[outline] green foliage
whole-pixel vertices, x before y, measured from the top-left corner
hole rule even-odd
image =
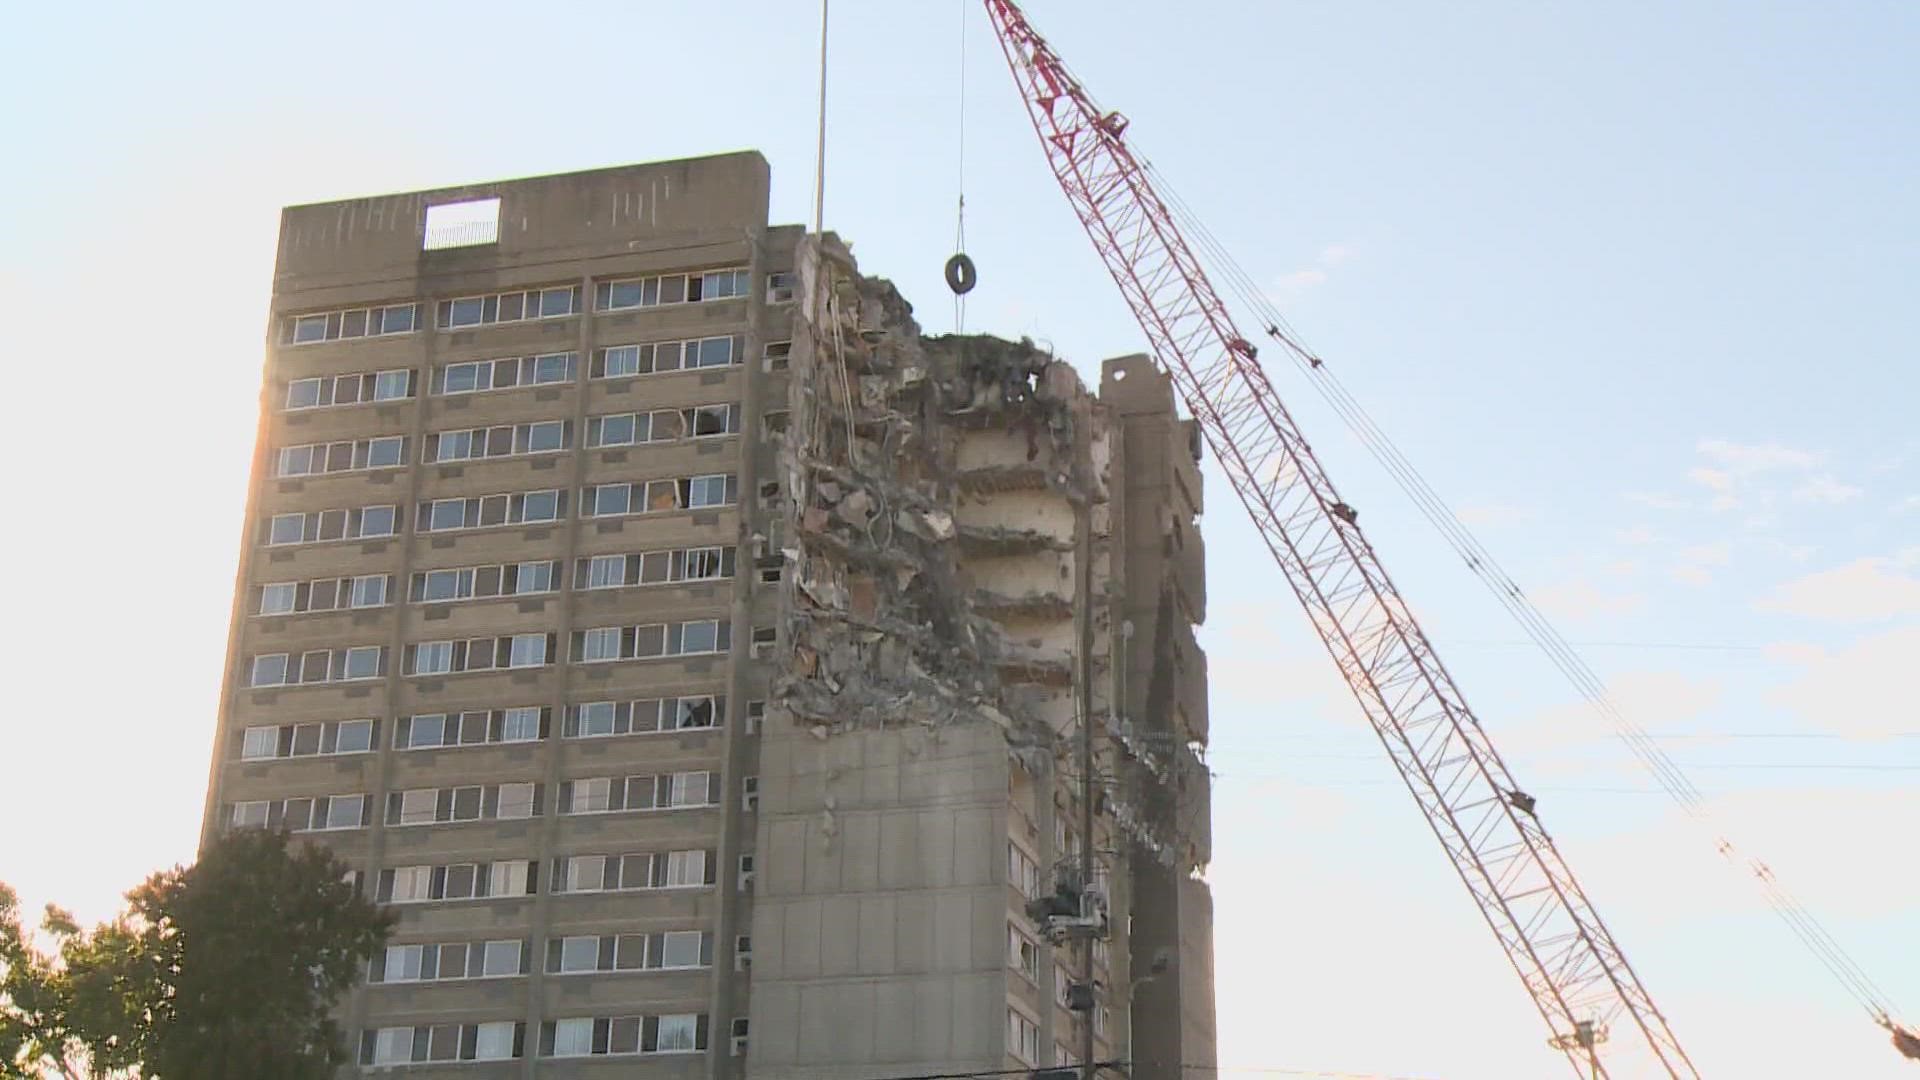
[[[219,838],[195,865],[157,873],[127,894],[129,910],[114,921],[84,932],[65,914],[50,907],[41,928],[58,944],[53,956],[38,951],[19,920],[16,895],[0,884],[0,1080],[53,1077],[86,1080],[136,1076],[152,1080],[327,1080],[348,1058],[330,1011],[386,940],[392,920],[346,883],[347,866],[318,845],[291,844],[283,833],[244,829]]]

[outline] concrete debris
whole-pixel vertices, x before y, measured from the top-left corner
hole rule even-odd
[[[908,305],[888,281],[859,276],[845,247],[832,237],[804,245],[802,282],[825,281],[826,304],[801,304],[790,358],[789,421],[780,447],[781,471],[787,476],[788,564],[781,636],[786,660],[771,690],[783,714],[821,736],[869,727],[981,722],[1004,730],[1012,753],[1054,744],[1053,729],[1037,720],[1036,707],[1073,679],[1072,659],[1066,648],[1011,641],[1000,620],[1071,617],[1070,592],[998,598],[973,586],[962,564],[958,502],[973,492],[1049,490],[1082,504],[1101,482],[1074,453],[1076,407],[1084,414],[1088,395],[1072,367],[1029,341],[1009,342],[981,335],[922,338]],[[968,549],[1069,551],[1073,541],[1026,530],[991,525],[966,527]]]

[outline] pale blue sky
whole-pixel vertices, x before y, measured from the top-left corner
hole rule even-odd
[[[1920,647],[1919,141],[1920,7],[1895,3],[1034,3],[1029,14],[1106,104],[1133,117],[1133,135],[1407,452],[1606,676],[1634,716],[1669,742],[1742,844],[1764,856],[1911,1014],[1920,1008],[1920,721],[1907,678]],[[0,878],[99,918],[143,872],[192,853],[238,542],[278,207],[284,204],[746,148],[773,161],[777,220],[809,217],[817,10],[809,4],[473,4],[34,5],[13,14],[0,49],[0,101],[9,165],[0,175],[0,285],[12,300],[8,549],[16,573],[5,673],[13,691]],[[1536,1017],[1217,477],[1207,529],[1215,595],[1202,640],[1212,657],[1222,1060],[1240,1064],[1485,1080],[1554,1075]],[[1704,1073],[1716,1077],[1905,1077],[1905,1067],[1701,838],[1687,834],[1626,760],[1290,369],[1273,374],[1411,601]],[[895,278],[934,331],[952,326],[939,268],[952,247],[960,11],[968,22],[968,239],[982,274],[968,328],[1045,340],[1086,369],[1141,340],[1053,184],[974,0],[838,0],[827,214],[871,272]]]

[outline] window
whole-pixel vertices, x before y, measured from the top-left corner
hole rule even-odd
[[[750,644],[750,656],[755,659],[761,659],[773,649],[776,644],[777,636],[776,629],[771,627],[753,629]]]
[[[469,569],[448,569],[428,571],[415,575],[414,598],[418,601],[429,602],[448,601],[472,596],[474,588],[474,571]]]
[[[515,1058],[514,1045],[517,1026],[513,1021],[494,1021],[475,1025],[476,1032],[474,1056],[475,1060],[507,1060]],[[517,942],[507,943],[517,946]]]
[[[338,723],[336,727],[336,743],[334,752],[339,754],[360,753],[372,751],[374,720],[357,720]]]
[[[537,741],[540,737],[540,722],[543,710],[538,707],[518,707],[505,710],[503,717],[501,742]]]
[[[755,876],[755,858],[752,853],[739,855],[737,882],[738,892],[752,892]]]
[[[599,628],[585,631],[579,658],[582,662],[600,662],[620,659],[621,630],[617,628]]]
[[[356,796],[331,796],[326,801],[326,809],[324,817],[316,824],[316,828],[333,829],[354,829],[362,826],[365,802],[364,797]]]
[[[351,647],[345,651],[344,673],[341,677],[346,680],[356,680],[378,678],[381,672],[384,647],[378,646]]]
[[[280,728],[267,726],[265,727],[248,727],[243,734],[241,756],[243,760],[271,758],[278,756]]]
[[[594,702],[575,707],[573,719],[573,734],[583,737],[597,737],[615,734],[616,706],[614,702]]]
[[[745,296],[750,286],[750,279],[746,269],[727,269],[688,274],[676,274],[602,282],[596,286],[596,307],[604,312],[667,304],[688,303]]]
[[[596,351],[588,371],[592,379],[620,378],[690,369],[722,367],[738,363],[742,348],[742,339],[731,336],[714,337],[644,343],[609,347]]]
[[[490,886],[488,895],[497,896],[515,896],[526,895],[530,893],[529,863],[522,861],[494,862],[490,869]]]
[[[399,982],[416,981],[420,979],[423,956],[425,947],[420,945],[387,946],[382,981],[389,982]]]
[[[597,936],[570,936],[561,939],[557,966],[555,970],[561,973],[591,972],[598,969],[599,948],[600,940]]]
[[[709,653],[718,651],[719,625],[717,620],[699,620],[682,623],[682,654]]]
[[[359,511],[358,530],[353,534],[361,538],[391,536],[396,533],[395,516],[395,508],[391,506],[367,507]]]
[[[1009,1053],[1027,1065],[1037,1065],[1040,1060],[1040,1048],[1039,1027],[1035,1022],[1016,1009],[1008,1008],[1007,1048]]]
[[[322,404],[322,388],[327,381],[319,378],[305,378],[290,381],[284,407],[289,411],[316,407]]]
[[[623,555],[591,556],[586,562],[587,567],[584,587],[590,589],[618,587],[625,583],[627,557]]]
[[[548,638],[544,633],[514,635],[511,640],[509,659],[509,666],[516,668],[542,666],[547,662],[546,650]]]
[[[551,562],[530,562],[517,564],[513,592],[517,594],[534,594],[554,591],[555,564]]]
[[[375,1034],[370,1056],[369,1064],[382,1065],[412,1062],[414,1029],[410,1027],[380,1028]]]
[[[763,351],[763,370],[769,373],[789,370],[792,341],[768,342]]]
[[[570,421],[552,420],[484,428],[463,429],[431,433],[426,440],[426,462],[443,463],[562,451],[570,445]]]
[[[453,670],[453,642],[422,642],[413,647],[413,669],[406,675],[446,675]]]
[[[372,398],[376,401],[398,400],[411,397],[413,393],[413,372],[409,370],[394,370],[375,373]]]
[[[708,853],[702,850],[668,852],[666,860],[666,870],[664,883],[665,887],[688,887],[707,884],[706,870]]]
[[[658,1026],[657,1052],[665,1053],[682,1052],[692,1052],[700,1049],[697,1036],[699,1018],[692,1014],[660,1016]]]
[[[442,395],[457,395],[546,384],[571,383],[577,378],[578,353],[561,352],[526,356],[450,363],[437,369],[432,392]]]
[[[560,516],[560,499],[559,492],[555,490],[528,492],[524,497],[521,515],[519,521],[528,523],[557,521]]]
[[[350,607],[361,608],[383,606],[386,602],[387,575],[370,575],[351,578]]]
[[[531,492],[424,501],[417,504],[417,524],[422,531],[435,532],[513,525],[547,523],[559,520],[565,513],[565,496],[557,490],[548,489]]]
[[[749,813],[757,812],[759,804],[759,798],[757,776],[747,776],[742,779],[742,811]]]
[[[285,614],[295,610],[295,601],[298,588],[297,583],[270,583],[261,588],[257,612],[262,615]]]
[[[281,448],[278,455],[276,475],[283,478],[331,474],[372,469],[399,467],[404,464],[406,436],[394,435],[368,439],[320,444],[306,444]]]
[[[417,309],[415,304],[406,303],[379,307],[351,309],[292,316],[283,324],[282,343],[290,345],[303,345],[335,340],[406,333],[415,329]]]
[[[1009,945],[1009,966],[1018,971],[1030,981],[1037,983],[1040,975],[1040,953],[1038,945],[1024,936],[1010,923],[1008,927]]]
[[[593,1051],[593,1038],[594,1022],[592,1018],[572,1018],[554,1021],[553,1057],[589,1056]]]
[[[443,330],[566,316],[578,313],[579,286],[557,286],[547,288],[462,298],[440,302],[438,306],[438,323]]]
[[[612,780],[609,778],[597,778],[571,782],[568,812],[575,814],[605,812],[610,806]]]
[[[484,945],[481,972],[482,977],[501,977],[520,974],[521,968],[521,942],[517,940],[508,941],[489,941]]]
[[[289,665],[289,655],[282,653],[256,656],[253,660],[249,680],[249,686],[256,687],[285,685],[288,681]]]
[[[290,411],[350,405],[363,403],[401,400],[413,397],[415,391],[414,372],[409,369],[393,370],[296,379],[289,382],[284,408]]]
[[[579,892],[600,891],[605,887],[607,862],[607,857],[603,855],[577,855],[564,860],[565,872],[562,878],[565,890],[569,892]]]
[[[270,816],[270,804],[265,801],[245,801],[232,804],[230,814],[230,822],[235,827],[266,827]]]
[[[691,968],[705,966],[704,958],[706,935],[699,931],[670,931],[661,935],[660,968]]]
[[[669,790],[668,807],[706,806],[711,804],[710,783],[711,773],[703,771],[673,773]]]
[[[390,898],[393,903],[420,902],[430,900],[434,868],[430,866],[399,867],[392,872]]]
[[[687,506],[697,508],[728,505],[732,502],[730,490],[733,486],[733,478],[729,475],[715,474],[693,478],[690,483],[690,493]]]
[[[1019,847],[1010,841],[1008,845],[1008,882],[1024,896],[1031,899],[1040,896],[1040,870],[1038,864]]]
[[[745,269],[728,269],[689,275],[687,302],[706,301],[746,296],[750,285],[750,277]]]
[[[788,303],[796,298],[796,280],[793,272],[776,272],[768,275],[767,284],[766,303]]]
[[[734,950],[734,962],[736,971],[748,971],[751,967],[751,937],[747,935],[737,935]]]
[[[410,789],[399,793],[399,810],[397,818],[391,822],[397,825],[413,825],[433,823],[436,819],[437,809],[438,789]]]
[[[261,540],[271,546],[282,546],[323,541],[390,536],[394,533],[393,507],[362,507],[351,510],[331,510],[302,514],[298,513],[274,515],[264,524]]]

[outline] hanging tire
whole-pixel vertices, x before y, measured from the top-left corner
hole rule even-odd
[[[945,279],[951,291],[957,295],[964,295],[972,290],[977,284],[977,272],[974,262],[965,253],[956,253],[945,263]]]

